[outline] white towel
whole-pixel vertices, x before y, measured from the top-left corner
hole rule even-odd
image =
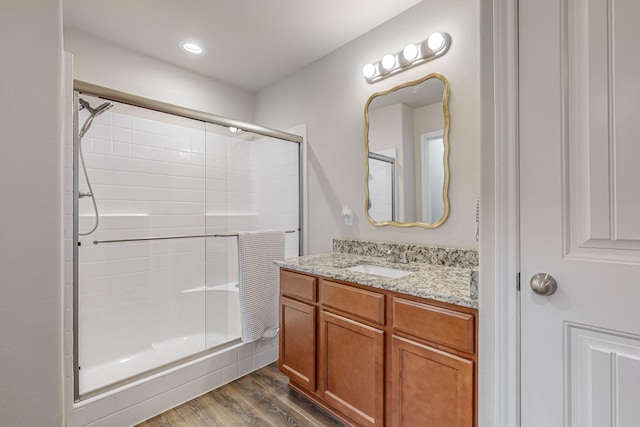
[[[239,294],[242,329],[242,341],[247,342],[255,341],[263,336],[274,336],[277,332],[279,324],[279,268],[273,261],[284,258],[285,235],[283,231],[259,231],[255,232],[238,232],[239,270]]]

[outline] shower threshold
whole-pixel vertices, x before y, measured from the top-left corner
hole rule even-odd
[[[240,337],[232,337],[228,339],[220,334],[196,334],[187,336],[174,338],[154,343],[148,348],[143,351],[93,366],[82,366],[79,378],[79,400],[86,399],[167,370],[180,365],[237,344],[241,342]],[[223,344],[205,349],[205,342],[222,342]]]

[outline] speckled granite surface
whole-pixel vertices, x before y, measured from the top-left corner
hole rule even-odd
[[[280,266],[296,271],[314,274],[401,293],[422,297],[466,307],[478,308],[477,291],[477,267],[471,268],[452,267],[440,265],[433,265],[421,262],[412,262],[408,264],[388,263],[384,258],[338,252],[328,253],[298,257],[275,262]],[[402,270],[411,271],[410,275],[400,278],[390,278],[371,274],[355,272],[345,269],[360,264],[369,264]]]
[[[393,250],[399,253],[410,251],[410,260],[414,262],[427,263],[433,265],[466,268],[473,268],[478,266],[478,251],[474,250],[464,249],[445,248],[419,245],[395,243],[360,241],[362,240],[333,239],[333,252],[358,255],[365,255],[375,257],[385,257],[388,250]]]

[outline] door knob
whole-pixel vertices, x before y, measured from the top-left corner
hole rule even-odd
[[[530,285],[534,293],[544,296],[548,296],[552,295],[556,292],[557,288],[557,283],[555,279],[550,275],[546,273],[539,273],[532,276],[530,281]]]

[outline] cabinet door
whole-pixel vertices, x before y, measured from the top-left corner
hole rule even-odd
[[[281,296],[279,356],[279,364],[280,370],[298,385],[315,392],[316,384],[316,307]]]
[[[422,426],[457,427],[474,427],[473,372],[473,362],[459,357],[397,336],[392,336],[392,401],[391,405],[393,426],[403,426],[407,427]]]
[[[384,365],[384,332],[360,323],[325,311],[320,311],[320,358],[322,379],[319,384],[321,388],[320,392],[325,401],[338,410],[363,426],[379,426],[383,425],[384,405],[383,387]]]

